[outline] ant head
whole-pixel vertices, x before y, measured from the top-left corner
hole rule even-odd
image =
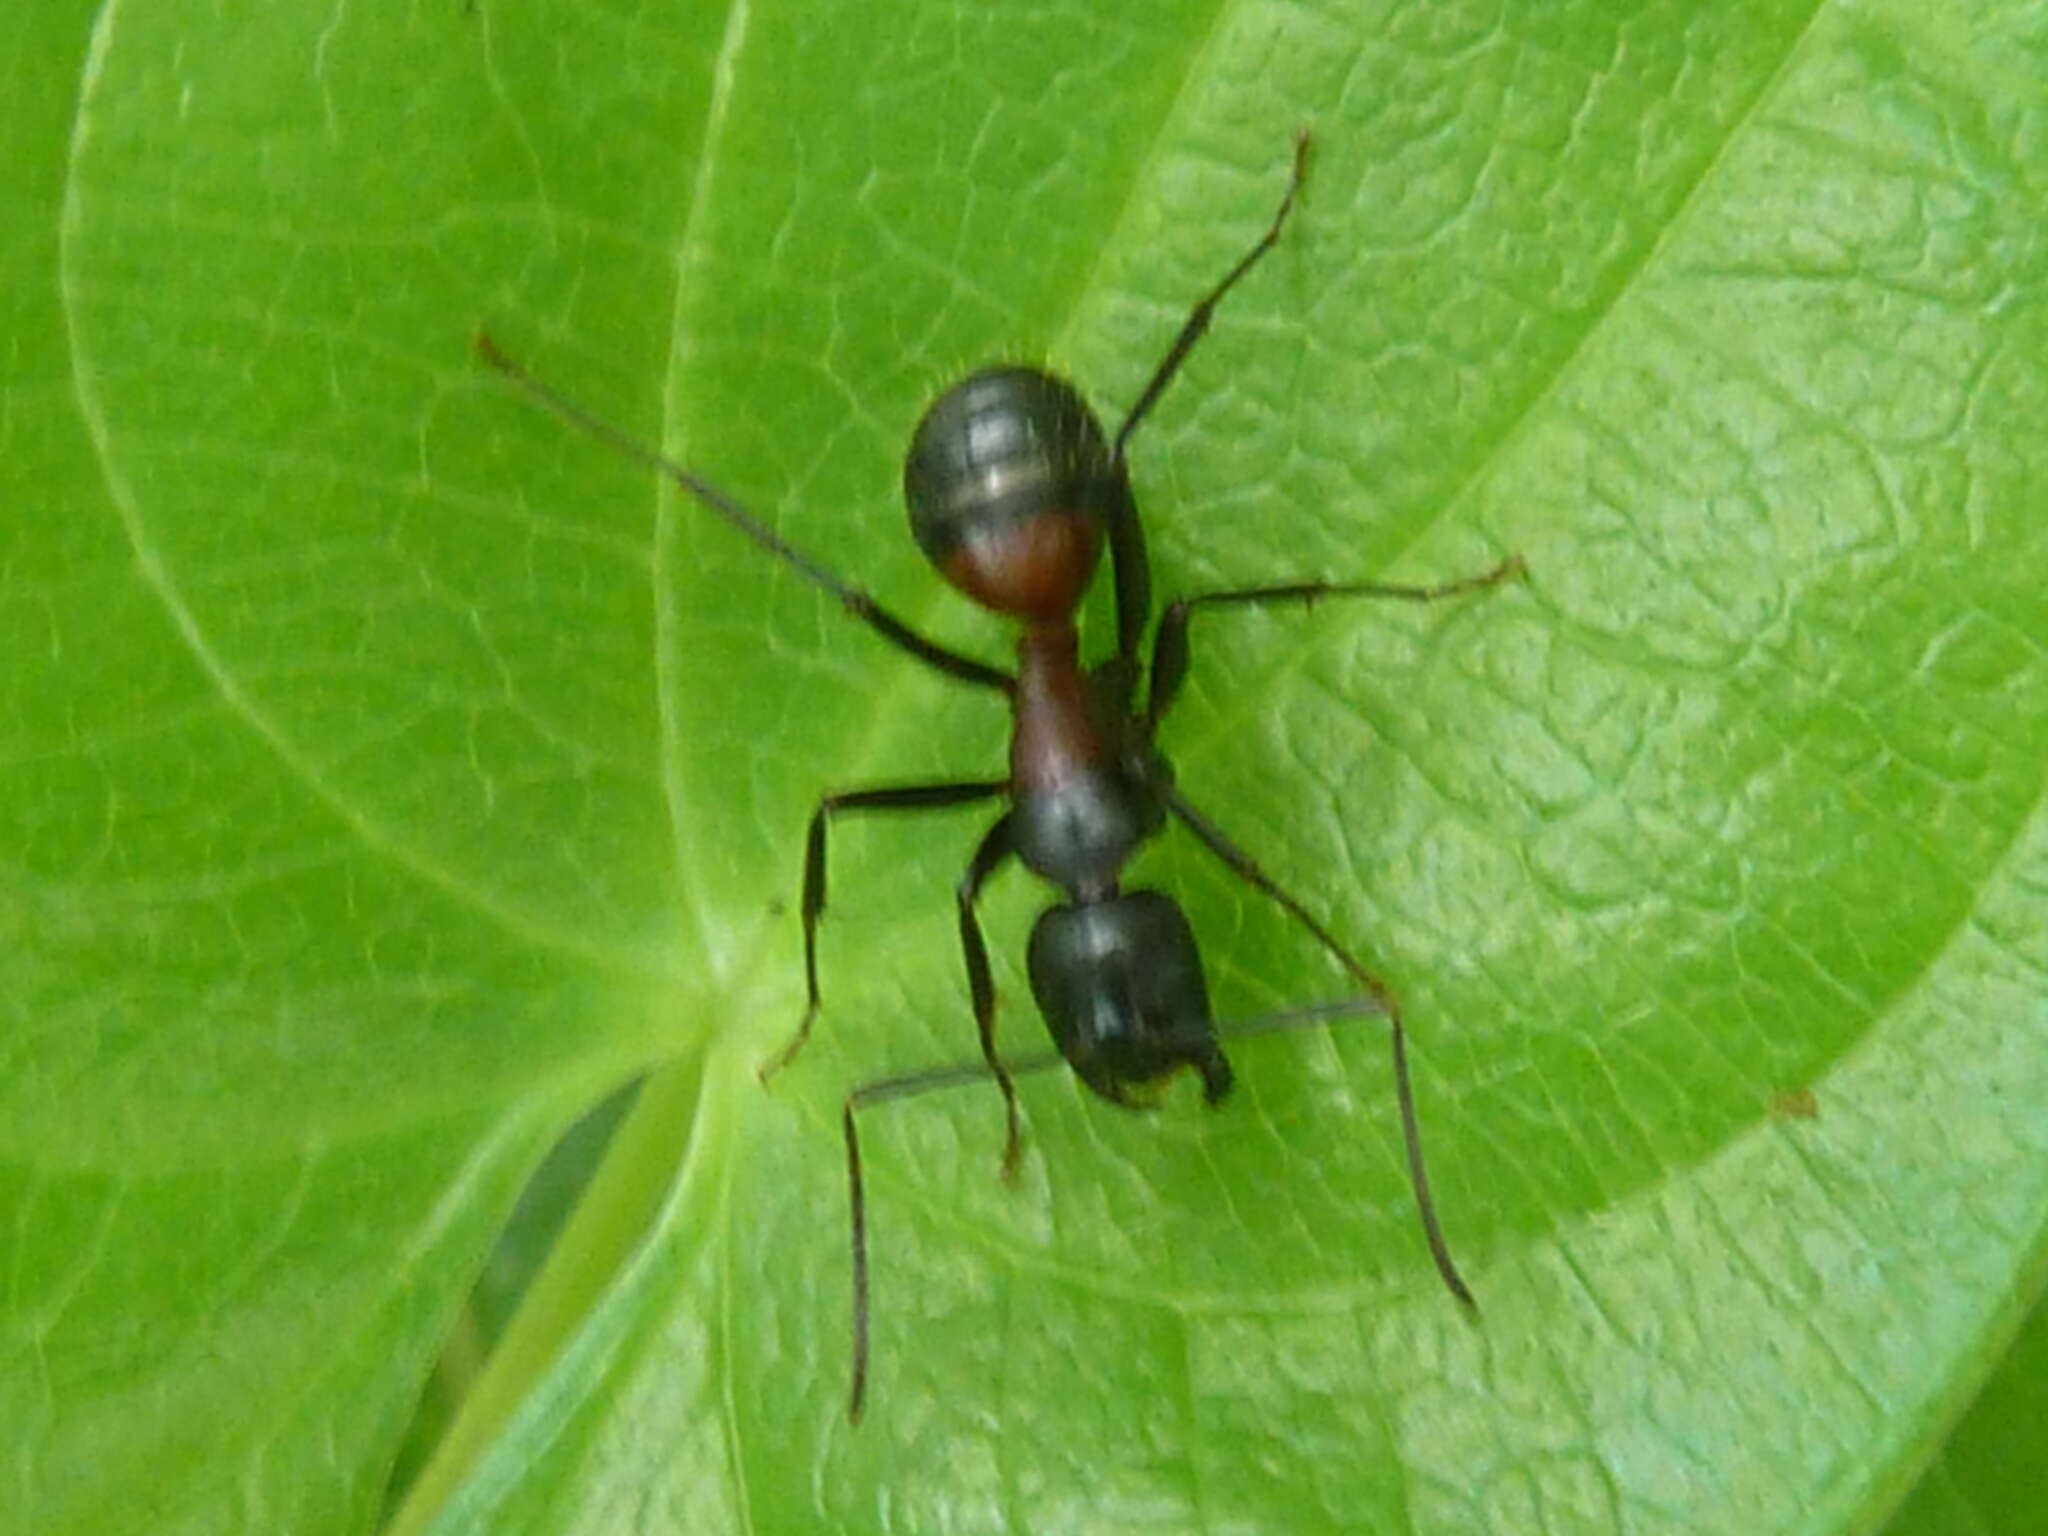
[[[1216,1039],[1204,978],[1192,931],[1179,907],[1162,892],[1140,891],[1051,909],[1039,917],[1028,948],[1028,969],[1034,996],[1061,1053],[1082,1080],[1098,1094],[1127,1107],[1146,1107],[1152,1096],[1148,1091],[1185,1066],[1201,1074],[1207,1100],[1214,1104],[1228,1092],[1233,1077]]]
[[[1091,578],[1100,554],[1105,513],[1116,477],[1100,424],[1072,386],[1038,369],[1008,366],[981,370],[948,389],[929,407],[914,433],[905,464],[905,491],[913,533],[926,555],[946,579],[980,604],[1005,615],[1041,623],[1072,614]]]

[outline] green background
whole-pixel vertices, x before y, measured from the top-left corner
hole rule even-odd
[[[325,1532],[372,1530],[428,1376],[524,1180],[568,1126],[619,1083],[648,1076],[550,1263],[395,1516],[403,1531],[1834,1531],[1875,1529],[1931,1463],[1896,1532],[2030,1530],[2048,1457],[2040,1380],[2048,1086],[2048,16],[2025,4],[1194,6],[583,5],[20,5],[0,23],[0,646],[0,1426],[0,1531]],[[1406,1001],[1440,1207],[1484,1310],[1473,1325],[1441,1293],[1412,1222],[1380,1033],[1369,1026],[1240,1046],[1235,1099],[1124,1117],[1053,1076],[1029,1084],[1023,1177],[999,1186],[994,1095],[956,1094],[872,1116],[877,1361],[868,1422],[845,1426],[845,1243],[837,1103],[850,1082],[971,1051],[949,893],[982,824],[973,814],[851,827],[836,841],[819,1041],[769,1092],[752,1070],[796,1017],[800,828],[824,788],[988,773],[1003,750],[995,702],[923,675],[693,507],[526,406],[473,361],[478,324],[564,389],[693,462],[948,642],[1000,660],[1006,638],[925,572],[896,506],[897,456],[925,398],[990,356],[1051,360],[1112,414],[1274,204],[1297,127],[1318,141],[1300,216],[1138,441],[1137,477],[1163,591],[1315,574],[1433,580],[1523,552],[1528,582],[1454,607],[1217,618],[1166,739],[1188,791],[1390,975]],[[1186,901],[1226,1015],[1342,992],[1328,959],[1181,838],[1140,867]],[[1010,1042],[1037,1034],[1016,960],[1041,893],[1012,875],[987,903]]]

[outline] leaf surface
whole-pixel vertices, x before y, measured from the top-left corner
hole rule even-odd
[[[370,1530],[409,1406],[523,1176],[578,1113],[636,1074],[648,1082],[540,1283],[396,1520],[401,1531],[1869,1530],[1912,1483],[2040,1293],[2048,1184],[2048,660],[2046,39],[2024,5],[1378,7],[516,8],[486,1],[391,12],[47,7],[11,22],[23,230],[5,250],[5,753],[0,1161],[10,1239],[0,1422],[19,1426],[0,1530]],[[1389,975],[1407,1006],[1437,1198],[1484,1309],[1472,1323],[1440,1291],[1413,1220],[1379,1029],[1244,1043],[1231,1103],[1122,1116],[1056,1076],[1029,1083],[1023,1177],[1002,1187],[993,1092],[890,1105],[868,1118],[877,1362],[868,1422],[844,1425],[846,1256],[838,1104],[850,1083],[973,1052],[949,894],[982,828],[973,813],[837,824],[819,1040],[765,1093],[753,1077],[800,1007],[796,894],[803,823],[824,790],[989,775],[1004,750],[997,702],[925,675],[690,503],[528,407],[473,362],[478,325],[562,389],[711,474],[793,539],[950,644],[1000,662],[1007,637],[932,579],[901,525],[898,456],[924,400],[989,357],[1051,362],[1115,418],[1197,297],[1264,226],[1297,127],[1317,136],[1310,189],[1281,246],[1229,305],[1134,450],[1161,592],[1321,575],[1436,580],[1524,553],[1526,584],[1422,611],[1349,604],[1203,620],[1192,685],[1163,737],[1189,794]],[[1135,872],[1187,904],[1226,1016],[1342,994],[1314,944],[1184,839],[1164,839]],[[1012,1047],[1037,1032],[1017,956],[1043,894],[1014,874],[985,903]]]

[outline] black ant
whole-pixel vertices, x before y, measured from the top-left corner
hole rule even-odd
[[[1008,807],[982,838],[957,889],[958,923],[983,1061],[866,1083],[847,1095],[842,1116],[849,1180],[853,1290],[853,1356],[848,1418],[861,1416],[870,1354],[865,1202],[855,1113],[863,1106],[991,1076],[1004,1096],[1007,1124],[1001,1171],[1013,1176],[1021,1145],[1014,1075],[1054,1063],[1053,1056],[1008,1066],[995,1050],[995,989],[975,907],[985,883],[1013,856],[1066,894],[1037,920],[1026,955],[1031,989],[1060,1054],[1090,1089],[1118,1105],[1143,1108],[1162,1081],[1186,1066],[1199,1074],[1208,1103],[1220,1101],[1232,1086],[1193,933],[1179,905],[1162,891],[1120,889],[1123,866],[1171,817],[1314,936],[1363,989],[1355,997],[1229,1026],[1232,1037],[1374,1012],[1387,1016],[1408,1170],[1424,1235],[1443,1283],[1462,1304],[1475,1305],[1443,1238],[1429,1191],[1397,1002],[1389,987],[1180,792],[1154,738],[1187,675],[1190,619],[1208,609],[1360,596],[1428,602],[1493,586],[1523,569],[1515,556],[1477,575],[1429,587],[1309,580],[1199,593],[1167,603],[1153,638],[1148,688],[1139,700],[1140,652],[1152,613],[1145,543],[1128,473],[1126,447],[1209,326],[1217,304],[1277,242],[1303,182],[1309,139],[1299,135],[1286,190],[1264,234],[1194,308],[1112,439],[1072,384],[1036,368],[1003,365],[978,372],[942,392],[914,430],[903,474],[913,536],[941,575],[979,604],[1020,624],[1015,675],[932,642],[775,533],[722,490],[554,393],[479,335],[482,356],[549,411],[665,476],[819,587],[894,646],[948,677],[1005,694],[1014,713],[1008,774],[1000,779],[880,787],[826,795],[809,821],[801,902],[807,1006],[792,1039],[761,1069],[764,1080],[801,1051],[820,1008],[815,932],[826,903],[826,823],[842,811],[926,811],[1006,798]],[[1105,662],[1083,669],[1075,617],[1106,542],[1112,561],[1118,648]]]

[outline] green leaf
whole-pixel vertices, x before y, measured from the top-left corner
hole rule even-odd
[[[2027,1536],[2036,1526],[2043,1493],[2042,1427],[2048,1417],[2048,1308],[2037,1301],[2021,1332],[1966,1415],[1886,1528],[1887,1536],[1939,1536],[1953,1531],[1975,1536]]]
[[[1872,1530],[1907,1491],[2041,1292],[2048,1225],[2048,438],[2048,28],[2023,4],[1744,6],[1027,7],[212,7],[24,6],[6,25],[4,314],[0,914],[4,1531],[368,1531],[412,1406],[522,1179],[581,1112],[638,1075],[646,1085],[524,1308],[394,1516],[399,1531]],[[1271,212],[1297,127],[1317,137],[1309,191],[1280,247],[1229,305],[1134,450],[1161,592],[1312,575],[1437,579],[1523,552],[1527,583],[1450,606],[1214,617],[1165,740],[1188,793],[1390,977],[1406,1004],[1438,1203],[1484,1309],[1469,1322],[1440,1289],[1415,1226],[1378,1028],[1245,1042],[1232,1101],[1125,1116],[1051,1075],[1028,1083],[1023,1177],[1002,1187],[993,1092],[939,1095],[867,1117],[877,1354],[867,1422],[849,1430],[841,1097],[853,1082],[973,1053],[949,894],[986,817],[868,818],[835,829],[819,1039],[768,1091],[753,1075],[799,1011],[796,893],[803,823],[825,789],[988,774],[1004,750],[996,702],[927,676],[686,500],[529,407],[473,360],[478,325],[567,393],[698,465],[798,542],[949,643],[999,661],[1009,641],[923,568],[896,505],[900,445],[933,391],[990,356],[1050,360],[1112,415]],[[1186,902],[1227,1016],[1341,994],[1345,979],[1309,939],[1180,837],[1135,871]],[[1037,1033],[1017,957],[1043,893],[1013,875],[985,903],[1013,1049]]]

